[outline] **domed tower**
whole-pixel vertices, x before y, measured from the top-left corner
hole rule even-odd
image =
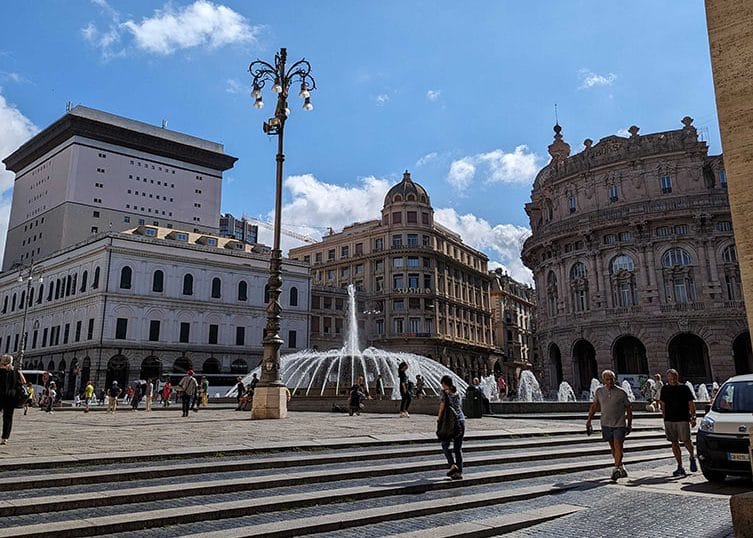
[[[404,226],[433,226],[433,211],[428,194],[425,188],[411,179],[410,173],[406,170],[403,175],[402,181],[391,188],[386,194],[382,211],[382,221],[383,225]]]
[[[609,135],[596,142],[586,138],[580,151],[572,155],[558,124],[549,151],[552,160],[536,175],[527,209],[532,233],[523,246],[522,259],[533,272],[538,294],[537,341],[545,364],[545,384],[554,389],[565,379],[579,394],[588,391],[591,379],[607,368],[616,372],[620,381],[627,380],[636,388],[644,379],[671,367],[679,370],[682,382],[708,383],[753,370],[753,358],[745,316],[722,157],[709,155],[706,143],[699,139],[691,117],[684,117],[681,128],[643,135],[637,126],[631,126],[625,136]]]

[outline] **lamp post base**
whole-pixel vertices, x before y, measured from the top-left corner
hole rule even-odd
[[[259,386],[255,388],[252,406],[252,419],[279,419],[287,417],[287,390],[285,386]]]

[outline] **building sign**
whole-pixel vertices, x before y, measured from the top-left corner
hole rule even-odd
[[[431,294],[431,288],[399,288],[394,290],[394,293],[399,294]]]

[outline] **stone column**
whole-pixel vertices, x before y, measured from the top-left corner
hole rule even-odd
[[[748,305],[753,304],[753,227],[749,226],[747,220],[753,209],[753,179],[749,172],[753,166],[753,79],[750,75],[750,67],[753,63],[753,3],[734,0],[706,0],[706,15],[717,105],[732,218],[745,300]],[[747,308],[748,325],[753,327],[753,308]]]

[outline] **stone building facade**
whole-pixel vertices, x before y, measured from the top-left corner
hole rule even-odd
[[[231,168],[237,159],[225,153],[221,144],[78,105],[2,160],[8,169],[16,173],[3,262],[3,271],[17,264],[38,260],[101,232],[126,230],[144,224],[217,235],[223,171]]]
[[[566,379],[578,392],[586,390],[601,369],[609,368],[637,384],[641,377],[675,367],[683,379],[696,383],[722,381],[733,374],[753,371],[753,359],[742,294],[722,156],[709,156],[706,143],[699,140],[691,118],[684,117],[681,129],[644,135],[633,125],[627,137],[607,136],[595,144],[588,138],[581,152],[572,156],[557,124],[554,141],[549,147],[551,162],[537,174],[527,210],[533,234],[524,244],[523,261],[533,272],[540,299],[536,332],[544,366],[545,383],[552,387]]]
[[[266,321],[267,287],[269,255],[254,252],[252,247],[234,239],[145,225],[128,231],[101,233],[33,264],[31,282],[19,282],[19,271],[7,271],[0,275],[0,351],[18,355],[23,344],[21,336],[24,316],[26,337],[25,368],[49,370],[63,383],[65,397],[71,397],[76,387],[90,378],[98,389],[116,380],[122,385],[140,378],[183,374],[188,368],[209,376],[212,387],[231,385],[235,375],[244,375],[261,361],[263,332]],[[280,299],[284,312],[282,322],[283,354],[308,347],[309,274],[306,264],[285,260],[283,264],[283,289]]]
[[[401,182],[391,188],[385,196],[381,219],[350,225],[338,233],[331,233],[318,243],[291,249],[290,258],[310,264],[312,281],[311,314],[311,344],[320,349],[340,348],[343,344],[347,299],[346,286],[352,283],[357,289],[357,315],[363,347],[369,345],[388,350],[412,352],[438,360],[466,379],[493,371],[500,356],[494,344],[490,293],[492,280],[487,271],[488,258],[482,253],[465,245],[459,235],[436,223],[428,193],[406,173]]]
[[[514,389],[521,370],[530,369],[539,375],[542,370],[539,356],[535,343],[535,329],[536,297],[534,289],[530,286],[517,281],[498,269],[490,273],[492,277],[492,285],[490,294],[493,316],[495,346],[502,351],[503,362],[494,374],[504,374],[511,388]]]

